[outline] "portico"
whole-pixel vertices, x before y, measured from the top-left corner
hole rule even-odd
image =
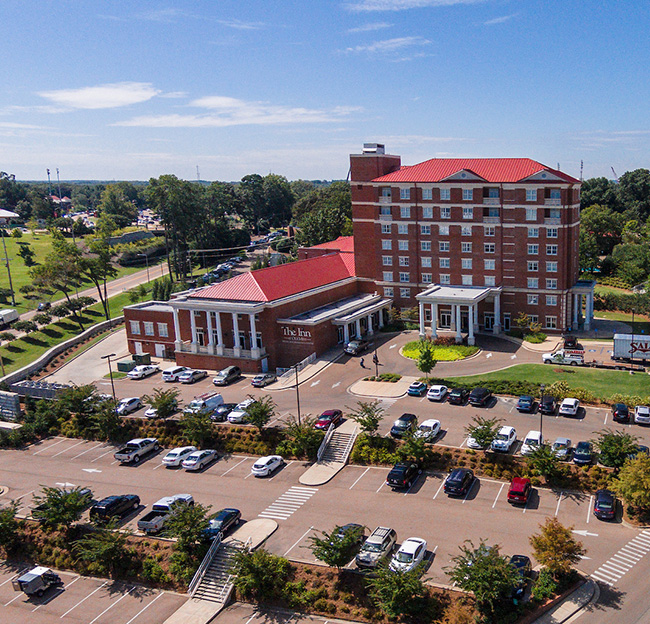
[[[596,282],[591,280],[579,280],[570,290],[572,298],[572,318],[571,327],[574,331],[578,329],[581,316],[584,320],[584,330],[589,331],[593,322],[594,310],[594,291]],[[584,317],[583,314],[583,304],[584,306]]]

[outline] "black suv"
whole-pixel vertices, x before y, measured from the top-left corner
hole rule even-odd
[[[474,388],[469,395],[469,403],[473,406],[485,406],[489,402],[492,397],[492,392],[485,388]]]
[[[410,488],[420,472],[419,464],[407,462],[398,462],[395,465],[387,475],[386,484],[394,489],[405,488]]]
[[[469,395],[469,391],[465,388],[452,388],[448,396],[448,402],[452,404],[460,405],[464,405]]]
[[[211,420],[218,422],[222,422],[226,421],[229,413],[234,410],[237,405],[236,403],[223,403],[217,407],[211,415]]]
[[[627,423],[630,419],[630,415],[628,406],[622,403],[617,403],[612,406],[612,417],[614,421],[618,422]]]
[[[413,414],[405,413],[394,423],[390,431],[391,435],[396,438],[401,438],[408,432],[414,430],[417,424],[417,417]]]
[[[542,414],[547,415],[555,415],[557,405],[555,397],[549,395],[545,395],[541,397],[539,406],[539,410]]]
[[[472,470],[464,468],[458,468],[451,471],[444,484],[444,492],[449,495],[458,496],[463,496],[468,493],[474,482],[474,474]]]
[[[140,504],[140,498],[136,495],[128,494],[126,495],[115,495],[104,498],[93,505],[90,510],[90,520],[98,523],[105,522],[114,517],[121,518],[129,512],[138,508]]]

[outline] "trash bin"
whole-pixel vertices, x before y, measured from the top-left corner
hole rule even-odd
[[[147,365],[151,364],[151,354],[147,353],[144,353],[140,354],[134,354],[133,357],[133,361],[134,361],[136,365]]]

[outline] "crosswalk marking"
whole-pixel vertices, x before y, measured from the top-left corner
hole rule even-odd
[[[604,563],[591,575],[593,578],[606,584],[612,586],[618,581],[642,559],[650,550],[650,530],[644,530],[622,547]]]
[[[318,490],[317,488],[309,488],[297,486],[292,486],[289,490],[280,496],[262,512],[257,516],[261,517],[285,520],[287,519],[307,502]]]

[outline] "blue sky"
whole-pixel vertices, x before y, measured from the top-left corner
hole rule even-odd
[[[195,180],[197,164],[203,180],[237,180],[247,173],[278,173],[292,179],[346,178],[350,154],[369,141],[385,142],[388,153],[400,154],[404,165],[435,157],[530,157],[578,176],[584,159],[584,178],[650,166],[650,78],[649,12],[646,2],[553,0],[222,0],[183,2],[76,0],[3,0],[0,7],[0,170],[16,174],[17,179],[45,179],[46,169],[60,168],[62,179],[145,179],[167,173]]]

